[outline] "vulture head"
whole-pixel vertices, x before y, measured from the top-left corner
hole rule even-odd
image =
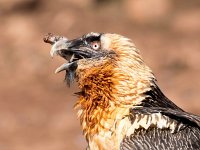
[[[58,55],[67,60],[67,62],[62,65],[55,70],[55,74],[62,71],[66,71],[66,80],[69,85],[75,78],[79,79],[80,78],[85,78],[86,76],[95,72],[98,74],[98,71],[104,71],[104,75],[107,72],[117,72],[122,74],[126,73],[134,75],[138,77],[143,76],[147,76],[151,78],[152,76],[151,72],[147,66],[144,63],[139,53],[139,50],[135,46],[130,39],[117,34],[103,33],[97,33],[91,32],[80,37],[72,40],[68,40],[67,38],[58,36],[53,36],[50,34],[46,37],[45,37],[44,41],[53,45],[50,52],[51,56]],[[138,69],[140,70],[138,73]]]

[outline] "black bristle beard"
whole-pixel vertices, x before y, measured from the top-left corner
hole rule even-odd
[[[76,74],[76,70],[78,66],[77,63],[78,62],[75,62],[71,65],[70,66],[68,70],[66,70],[66,71],[64,82],[65,80],[67,84],[70,88],[70,85],[74,82]]]

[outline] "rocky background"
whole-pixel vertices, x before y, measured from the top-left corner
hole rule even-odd
[[[78,89],[76,84],[69,89],[63,81],[64,77],[64,72],[57,75],[53,74],[55,69],[65,61],[57,57],[52,60],[49,55],[50,45],[44,43],[43,38],[46,33],[51,32],[55,34],[64,35],[69,38],[74,38],[91,31],[98,32],[105,32],[118,33],[126,36],[132,39],[140,50],[146,63],[151,67],[158,80],[158,83],[165,94],[177,104],[187,111],[200,115],[200,18],[200,0],[155,0],[151,1],[139,0],[43,0],[0,0],[0,150],[81,150],[87,145],[82,135],[80,126],[73,108],[76,98],[72,95]]]

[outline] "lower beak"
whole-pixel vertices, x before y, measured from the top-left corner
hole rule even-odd
[[[76,63],[72,62],[70,63],[65,63],[63,64],[55,70],[55,73],[58,73],[64,71],[64,70],[69,71],[71,69],[75,68],[74,64]],[[77,64],[76,65],[77,67]],[[74,66],[74,67],[73,68],[73,66]]]

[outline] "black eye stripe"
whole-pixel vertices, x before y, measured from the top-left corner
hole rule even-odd
[[[71,46],[68,48],[73,47],[84,45],[83,41],[80,39],[76,40],[78,39],[71,40],[72,42],[71,41]]]
[[[88,42],[86,43],[90,43],[96,41],[100,41],[100,36],[91,36],[89,38],[88,36],[85,40]]]
[[[83,45],[88,46],[86,47],[91,47],[91,44],[94,42],[100,42],[101,35],[104,33],[95,33],[91,32],[91,33],[83,35],[81,39],[82,39],[83,43]]]

